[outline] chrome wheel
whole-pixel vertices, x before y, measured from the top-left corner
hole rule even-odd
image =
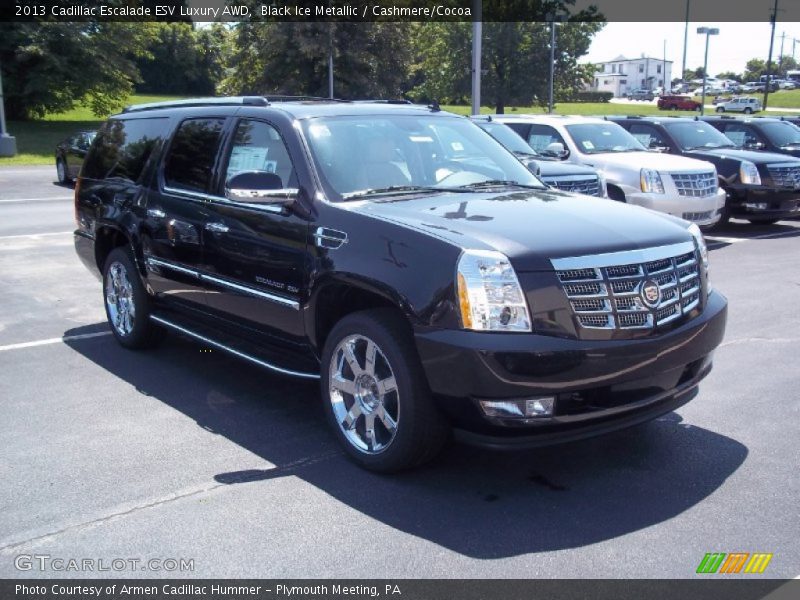
[[[133,293],[133,287],[126,268],[121,262],[115,261],[109,266],[106,277],[106,292],[105,296],[107,310],[110,322],[120,336],[129,336],[133,329],[135,318],[135,305]]]
[[[399,397],[394,373],[386,357],[377,345],[367,337],[359,335],[351,335],[341,341],[331,356],[328,392],[335,420],[348,442],[363,453],[376,454],[383,452],[395,439],[399,418]]]

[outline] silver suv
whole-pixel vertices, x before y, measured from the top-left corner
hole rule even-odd
[[[740,112],[746,114],[751,114],[762,110],[762,106],[759,99],[750,97],[734,97],[727,101],[717,104],[716,108],[716,112],[722,113],[727,112]]]
[[[492,118],[508,125],[526,140],[537,152],[597,169],[607,182],[608,194],[610,198],[677,216],[703,227],[710,227],[718,221],[725,203],[725,192],[719,188],[716,168],[709,162],[649,151],[625,129],[615,123],[599,118],[571,116],[497,115]]]

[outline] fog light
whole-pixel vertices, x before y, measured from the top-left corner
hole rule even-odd
[[[769,204],[764,202],[757,202],[755,203],[744,203],[744,207],[749,209],[756,210],[766,210],[769,208]]]
[[[555,397],[544,397],[540,398],[534,398],[514,400],[481,400],[480,403],[481,408],[487,417],[510,419],[523,419],[552,416],[555,401]]]

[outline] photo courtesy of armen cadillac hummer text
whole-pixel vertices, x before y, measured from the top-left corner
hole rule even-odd
[[[433,107],[394,103],[257,97],[182,100],[133,106],[107,120],[92,142],[75,187],[75,246],[81,261],[103,281],[103,303],[114,336],[125,348],[146,349],[170,331],[265,368],[264,386],[276,375],[319,381],[323,407],[332,431],[350,457],[365,468],[388,473],[432,460],[450,437],[493,448],[522,448],[580,439],[649,421],[688,402],[712,367],[712,354],[724,336],[728,301],[709,282],[707,249],[698,222],[598,195],[583,195],[547,186],[518,157],[472,120]]]

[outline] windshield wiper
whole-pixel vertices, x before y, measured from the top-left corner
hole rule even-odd
[[[341,195],[345,199],[350,199],[364,197],[385,195],[406,194],[425,192],[434,192],[438,193],[445,192],[460,192],[465,191],[458,188],[453,188],[429,186],[404,185],[398,186],[391,186],[380,188],[373,188],[351,192]]]
[[[515,187],[519,187],[527,189],[535,189],[542,190],[547,189],[545,186],[525,184],[510,180],[487,180],[468,184],[460,186],[456,189],[467,190],[478,189],[484,187],[497,187],[502,186]]]

